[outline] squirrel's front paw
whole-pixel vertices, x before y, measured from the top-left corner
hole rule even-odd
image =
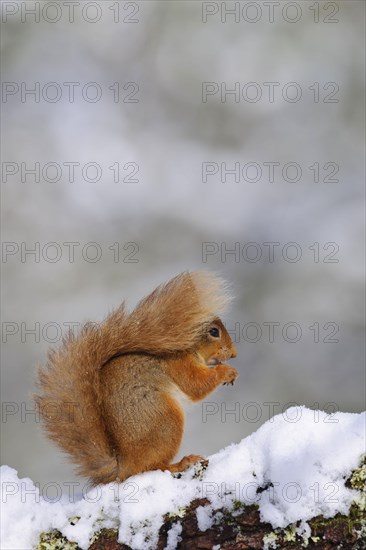
[[[238,371],[234,368],[228,365],[221,364],[216,368],[220,369],[222,376],[223,380],[223,385],[227,385],[229,384],[233,385],[238,376]]]

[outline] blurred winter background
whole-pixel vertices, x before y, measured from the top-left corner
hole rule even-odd
[[[361,411],[365,406],[364,339],[364,41],[364,3],[359,1],[270,3],[246,2],[153,1],[80,3],[44,2],[36,10],[34,2],[3,2],[2,62],[3,76],[2,125],[2,233],[3,243],[2,330],[2,462],[41,483],[76,479],[64,455],[43,437],[31,403],[36,365],[45,362],[47,347],[60,341],[60,330],[89,319],[98,321],[125,298],[130,307],[156,285],[183,270],[208,269],[221,273],[230,283],[235,299],[225,321],[238,343],[238,357],[233,363],[241,372],[235,387],[223,388],[187,412],[187,427],[181,453],[209,454],[248,435],[271,416],[296,403],[332,411]],[[225,13],[224,7],[237,9],[236,15]],[[25,252],[39,247],[39,256]]]

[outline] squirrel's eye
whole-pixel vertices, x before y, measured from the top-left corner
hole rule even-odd
[[[218,328],[214,327],[214,328],[209,329],[209,334],[214,337],[217,338],[220,336],[220,332]]]

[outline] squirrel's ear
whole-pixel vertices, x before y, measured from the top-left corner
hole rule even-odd
[[[167,353],[193,349],[202,334],[202,327],[216,318],[223,312],[229,300],[225,282],[215,274],[203,271],[193,272],[185,271],[158,287],[139,302],[128,318],[127,332],[136,330],[139,335],[143,334],[143,341],[135,350],[147,353]]]
[[[193,283],[201,306],[205,311],[208,319],[220,316],[225,311],[232,299],[228,291],[228,284],[220,277],[212,272],[204,271],[198,271],[196,272],[190,272],[189,274]]]

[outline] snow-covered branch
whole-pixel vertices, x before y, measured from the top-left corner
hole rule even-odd
[[[337,413],[333,415],[300,407],[296,407],[272,418],[257,431],[237,444],[233,444],[210,457],[207,464],[197,464],[195,468],[174,477],[169,472],[155,471],[130,478],[121,484],[111,484],[83,490],[83,498],[76,498],[75,486],[68,484],[66,491],[53,502],[49,502],[43,488],[26,479],[19,479],[14,469],[2,466],[2,549],[37,548],[42,539],[45,548],[51,548],[61,537],[64,548],[127,548],[123,544],[135,550],[213,548],[229,549],[240,548],[296,548],[306,544],[310,548],[333,548],[342,543],[342,548],[350,548],[366,539],[366,530],[362,523],[365,519],[365,490],[366,466],[362,457],[365,450],[365,414]],[[67,547],[67,541],[76,543]]]

